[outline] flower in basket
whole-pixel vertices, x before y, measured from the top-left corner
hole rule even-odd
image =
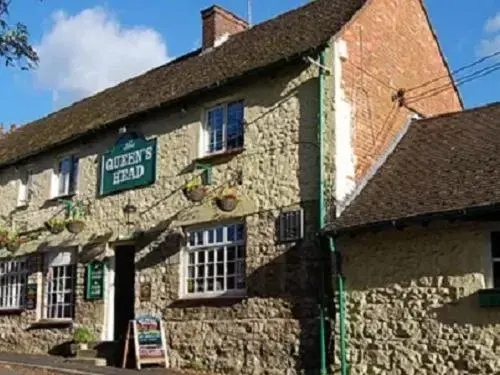
[[[7,237],[6,247],[8,251],[12,253],[16,252],[19,248],[22,242],[20,237],[18,233],[16,232],[10,232]]]
[[[64,220],[53,217],[45,223],[46,228],[53,234],[58,234],[64,231],[66,223]]]
[[[183,191],[186,197],[190,200],[194,202],[199,202],[203,200],[205,196],[206,193],[206,189],[202,182],[201,178],[198,176],[185,184]]]
[[[238,201],[237,191],[233,188],[225,188],[221,193],[217,199],[217,203],[220,209],[223,211],[229,212],[234,210],[236,208]]]
[[[85,227],[85,219],[84,221],[85,216],[82,202],[81,201],[72,206],[69,215],[68,219],[66,221],[66,228],[70,233],[77,234],[83,231]]]

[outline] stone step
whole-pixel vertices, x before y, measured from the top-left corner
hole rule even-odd
[[[99,367],[103,367],[107,366],[107,362],[106,359],[102,358],[82,357],[76,357],[74,358],[70,358],[66,359],[66,362],[72,363],[76,363],[80,364],[97,366]]]
[[[95,357],[98,357],[98,350],[94,349],[87,349],[85,350],[76,350],[76,357],[97,358]]]

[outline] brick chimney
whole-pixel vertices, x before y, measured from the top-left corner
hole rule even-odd
[[[202,37],[203,41],[202,46],[203,50],[220,45],[231,35],[244,31],[249,27],[248,22],[228,11],[218,6],[215,5],[202,11],[203,34]]]

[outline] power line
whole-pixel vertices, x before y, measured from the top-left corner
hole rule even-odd
[[[463,71],[473,67],[483,62],[500,55],[500,51],[498,51],[477,60],[469,64],[449,73],[449,74],[438,77],[435,78],[420,85],[407,89],[406,88],[406,92],[410,92],[421,88],[426,87],[437,81],[447,78],[451,75],[452,77],[457,74]]]
[[[461,78],[456,82],[456,86],[459,87],[466,83],[470,82],[475,80],[486,76],[496,71],[500,70],[500,63],[497,63],[465,76]],[[408,103],[414,103],[437,95],[448,90],[454,86],[451,84],[446,84],[423,93],[406,99]]]

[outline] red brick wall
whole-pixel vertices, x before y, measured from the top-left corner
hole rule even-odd
[[[347,97],[354,105],[354,146],[356,157],[356,177],[358,181],[381,154],[406,122],[410,113],[406,108],[398,106],[390,97],[397,91],[386,86],[391,86],[396,89],[409,89],[437,77],[446,77],[432,85],[406,94],[408,105],[427,116],[460,110],[461,106],[458,96],[453,87],[438,95],[412,103],[409,98],[430,89],[451,83],[448,72],[433,35],[420,0],[373,0],[344,31],[341,38],[347,42],[348,60],[343,62],[343,87]]]
[[[202,16],[203,28],[202,32],[203,42],[203,49],[213,47],[216,40],[225,34],[232,35],[248,29],[248,23],[244,20],[238,17],[232,13],[224,9],[217,6],[214,6],[203,11],[202,12]]]

